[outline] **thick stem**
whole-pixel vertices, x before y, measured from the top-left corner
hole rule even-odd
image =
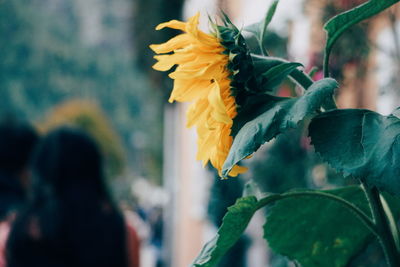
[[[302,71],[298,69],[294,69],[290,74],[290,78],[296,82],[302,87],[306,90],[311,86],[314,82],[310,76]],[[326,102],[323,107],[326,110],[338,109],[334,98],[332,101],[326,101]]]
[[[325,50],[323,62],[323,68],[324,76],[325,78],[329,77],[330,73],[329,72],[329,61],[330,53],[330,49],[328,49],[326,48]]]
[[[377,233],[376,235],[380,242],[385,255],[386,260],[389,266],[394,267],[400,266],[400,256],[397,250],[395,239],[392,232],[390,228],[390,223],[386,215],[381,201],[379,192],[376,187],[370,188],[363,183],[362,185],[370,206],[374,223],[376,227]]]
[[[396,220],[390,207],[385,198],[380,193],[380,199],[385,213],[389,222],[392,235],[393,235],[396,245],[396,249],[399,254],[400,252],[400,242],[399,237],[400,239],[399,231],[398,229]]]

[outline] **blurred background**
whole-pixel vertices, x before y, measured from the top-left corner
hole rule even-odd
[[[147,46],[166,41],[177,32],[166,30],[157,32],[153,29],[159,23],[173,19],[186,19],[200,10],[202,17],[202,28],[207,30],[207,15],[215,16],[222,8],[240,29],[263,19],[270,1],[260,0],[41,0],[0,0],[0,116],[13,116],[29,120],[43,133],[60,125],[71,124],[85,129],[97,140],[106,158],[106,175],[115,198],[135,225],[142,240],[141,255],[142,266],[188,266],[198,253],[204,243],[214,235],[228,206],[241,196],[245,182],[252,176],[264,191],[281,192],[293,188],[330,188],[353,181],[341,179],[315,155],[302,128],[288,133],[267,144],[249,161],[250,171],[242,177],[221,181],[210,168],[202,168],[200,162],[195,161],[196,138],[194,129],[185,129],[185,105],[166,103],[173,84],[166,75],[152,70],[153,54]],[[397,5],[372,19],[354,27],[340,39],[332,54],[332,75],[343,84],[337,94],[339,107],[368,108],[387,114],[400,105],[400,65],[399,6]],[[309,71],[315,65],[318,69],[313,78],[320,79],[325,35],[321,26],[332,16],[363,2],[359,0],[281,0],[269,31],[267,47],[272,54],[301,62]],[[296,266],[288,260],[271,252],[260,235],[264,215],[260,211],[252,221],[245,235],[223,260],[219,266]],[[296,96],[296,86],[287,80],[279,93],[285,96]],[[354,258],[353,265],[361,264],[365,257]],[[379,259],[373,249],[368,248],[368,255]]]

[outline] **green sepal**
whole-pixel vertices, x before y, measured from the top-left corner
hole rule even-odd
[[[215,27],[217,36],[221,39],[221,44],[225,47],[226,51],[225,52],[229,58],[228,68],[231,74],[231,92],[234,97],[241,96],[244,90],[246,92],[255,92],[257,87],[254,77],[253,70],[253,65],[249,50],[241,33],[228,19],[225,14],[224,26],[216,25]]]
[[[249,101],[248,98],[268,92],[273,92],[293,70],[294,71],[302,64],[298,63],[290,62],[280,59],[271,57],[259,56],[251,54],[241,31],[231,22],[226,14],[222,13],[223,25],[218,25],[210,19],[210,25],[213,30],[215,35],[220,39],[221,44],[226,49],[224,53],[228,55],[229,62],[227,67],[231,74],[230,79],[231,95],[235,97],[236,109],[239,114],[241,109]]]

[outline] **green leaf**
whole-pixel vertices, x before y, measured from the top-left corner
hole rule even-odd
[[[260,88],[262,92],[269,91],[273,91],[274,87],[270,88],[268,84],[265,84],[266,80],[268,83],[268,78],[273,79],[269,76],[275,76],[278,74],[280,74],[280,80],[277,81],[280,82],[289,75],[292,81],[296,83],[302,87],[307,90],[311,85],[314,81],[310,77],[301,70],[296,67],[303,66],[298,63],[290,62],[286,60],[281,58],[251,54],[251,56],[253,63],[254,76],[255,76]],[[278,73],[283,69],[286,73]]]
[[[302,64],[294,62],[285,62],[271,68],[261,75],[261,82],[259,83],[263,91],[272,91],[282,83],[292,71],[299,67],[303,66]]]
[[[326,161],[334,168],[343,173],[366,181],[368,185],[375,186],[392,194],[400,195],[400,119],[393,115],[384,116],[370,110],[350,109],[336,110],[324,113],[314,118],[309,127],[309,134],[316,150],[322,157]]]
[[[340,14],[336,16],[331,19],[325,24],[324,28],[327,32],[327,43],[325,49],[325,63],[324,69],[326,68],[329,61],[329,57],[331,50],[333,46],[337,40],[347,29],[356,24],[379,13],[385,9],[399,2],[399,0],[371,0],[350,10]]]
[[[267,28],[272,20],[275,14],[277,6],[279,2],[279,0],[273,0],[269,8],[268,9],[265,17],[263,23],[262,31],[260,36],[261,38],[259,39],[263,40],[262,36],[263,37],[264,36],[267,29]]]
[[[234,118],[234,122],[231,128],[231,134],[234,138],[243,126],[248,122],[254,119],[262,114],[268,110],[272,109],[276,104],[282,101],[288,100],[290,98],[282,97],[278,97],[267,94],[263,94],[261,95],[257,95],[247,96],[246,101],[238,110],[238,115]]]
[[[238,133],[234,136],[234,140],[228,156],[224,164],[222,173],[226,178],[231,169],[243,159],[255,152],[261,145],[270,140],[280,133],[285,131],[290,128],[295,128],[297,124],[306,118],[310,118],[316,115],[321,109],[326,104],[333,101],[332,95],[337,87],[337,82],[332,79],[323,79],[313,84],[306,92],[303,96],[296,98],[280,98],[274,97],[266,98],[266,103],[260,103],[256,109],[256,113],[251,107],[242,111],[234,120],[234,126],[232,131]]]
[[[247,39],[255,39],[258,47],[257,52],[264,55],[268,55],[268,53],[265,48],[264,45],[265,40],[268,26],[272,20],[273,17],[275,13],[279,0],[273,0],[273,1],[270,6],[263,21],[248,26],[243,29],[243,31],[249,33],[250,35]]]
[[[270,69],[279,65],[283,63],[287,63],[290,62],[282,58],[267,56],[263,56],[255,54],[251,53],[253,54],[250,54],[252,59],[255,73],[256,76],[261,75],[266,72]]]
[[[279,0],[273,0],[268,10],[264,20],[263,23],[260,36],[259,38],[260,42],[260,47],[263,54],[268,55],[268,54],[264,46],[264,41],[263,43],[266,34],[267,28],[270,23],[271,22],[276,10]]]
[[[228,208],[228,211],[224,217],[223,222],[216,236],[204,246],[200,253],[191,266],[202,267],[208,267],[215,266],[221,258],[238,240],[246,228],[250,220],[258,208],[258,202],[255,196],[249,196],[238,199],[234,205]]]
[[[370,241],[373,236],[360,220],[351,212],[335,201],[323,198],[319,198],[308,196],[284,199],[276,203],[270,210],[267,217],[267,221],[264,227],[264,236],[273,250],[294,260],[297,260],[303,267],[338,267],[345,266],[354,255],[364,248],[367,241]],[[357,206],[367,214],[370,215],[368,203],[362,190],[357,186],[352,186],[339,189],[323,191],[341,197],[351,202]]]

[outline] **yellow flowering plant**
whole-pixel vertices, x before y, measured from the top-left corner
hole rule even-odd
[[[160,45],[151,45],[151,49],[160,55],[154,56],[158,61],[152,68],[161,71],[170,70],[173,66],[178,65],[174,71],[169,74],[170,78],[174,79],[174,86],[169,101],[192,102],[187,114],[187,127],[196,126],[198,135],[198,144],[199,150],[197,154],[198,160],[202,160],[204,166],[209,162],[221,173],[222,166],[229,152],[233,139],[231,135],[233,120],[237,114],[237,106],[235,101],[234,92],[240,89],[233,87],[242,85],[234,82],[236,76],[241,75],[240,65],[235,64],[233,60],[241,54],[234,54],[234,49],[240,49],[240,44],[229,44],[241,39],[238,31],[231,31],[238,36],[228,36],[233,40],[220,40],[224,32],[219,32],[217,27],[214,34],[207,34],[198,29],[199,13],[191,17],[187,23],[174,20],[157,26],[157,31],[166,27],[183,31],[183,33]],[[229,175],[234,176],[244,172],[246,168],[237,165],[232,168]],[[227,48],[228,42],[231,49]]]
[[[215,167],[222,178],[239,175],[247,170],[240,162],[253,154],[260,146],[301,123],[308,126],[308,134],[317,153],[337,171],[357,179],[360,184],[329,190],[297,190],[279,194],[262,193],[250,180],[242,198],[229,208],[215,237],[205,245],[192,266],[216,266],[223,255],[235,244],[257,210],[267,206],[268,212],[263,235],[272,249],[303,266],[348,266],[351,260],[376,238],[380,243],[388,266],[400,266],[400,239],[396,223],[400,218],[400,209],[397,198],[400,194],[400,146],[397,141],[400,131],[400,118],[398,110],[386,117],[373,111],[361,109],[337,109],[334,98],[335,92],[339,85],[335,80],[329,77],[329,57],[331,49],[342,33],[357,23],[379,13],[400,1],[396,0],[370,0],[355,8],[334,17],[324,25],[327,35],[324,63],[324,78],[314,82],[303,70],[301,64],[270,56],[266,48],[265,33],[280,0],[274,0],[263,21],[251,30],[245,28],[240,30],[222,13],[221,26],[210,19],[211,34],[198,29],[199,13],[185,22],[174,20],[159,24],[156,29],[171,28],[183,32],[163,44],[151,45],[151,49],[156,53],[154,69],[161,71],[171,71],[168,76],[175,81],[169,101],[190,102],[187,117],[187,126],[195,126],[198,134],[198,149],[197,158],[205,164],[209,162]],[[301,90],[296,97],[281,97],[276,95],[276,90],[287,77],[295,82]],[[250,50],[243,32],[253,35],[258,40],[259,50]]]
[[[253,59],[239,30],[232,24],[227,16],[223,17],[224,25],[220,26],[210,21],[213,31],[210,35],[198,29],[199,12],[186,22],[174,20],[158,25],[156,29],[170,28],[183,31],[183,33],[162,44],[149,46],[157,54],[154,58],[158,61],[152,68],[161,71],[167,71],[177,65],[173,72],[168,75],[175,82],[169,101],[188,102],[192,103],[187,113],[187,127],[196,126],[198,137],[198,148],[197,159],[202,161],[205,166],[209,161],[218,171],[221,177],[236,176],[248,169],[236,164],[230,167],[229,172],[222,173],[223,165],[228,155],[233,142],[233,137],[231,129],[238,114],[252,100],[265,95],[257,84],[257,72],[266,72],[263,64],[259,70],[254,71]],[[279,66],[283,71],[292,71],[301,64],[283,62],[279,60],[270,60],[269,64],[275,67]],[[286,73],[280,72],[272,77],[278,78]],[[271,89],[270,85],[265,88]]]

